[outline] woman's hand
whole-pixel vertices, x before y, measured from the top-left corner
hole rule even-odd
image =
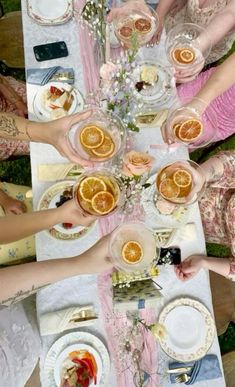
[[[2,207],[6,215],[10,215],[14,214],[15,215],[19,215],[24,213],[27,212],[27,209],[25,205],[22,201],[15,199],[11,197],[2,190],[0,188],[0,204]]]
[[[58,212],[58,218],[59,222],[64,223],[70,223],[74,225],[81,225],[87,227],[91,225],[91,223],[95,221],[96,217],[91,215],[87,215],[82,212],[78,207],[78,206],[75,201],[75,199],[70,199],[72,200],[69,200],[55,210]]]
[[[137,0],[131,0],[133,1],[129,1],[122,6],[113,8],[111,10],[107,17],[107,21],[109,22],[113,22],[114,20],[118,18],[127,16],[130,14],[130,10],[133,9],[138,12],[139,11],[143,12],[150,15],[150,11],[144,0],[140,0],[136,1]]]
[[[185,281],[189,280],[195,276],[200,270],[200,269],[204,267],[204,262],[207,257],[202,255],[194,255],[190,256],[186,259],[179,265],[175,266],[175,271],[177,278],[181,280],[181,281]]]
[[[80,164],[83,166],[92,167],[93,163],[82,158],[78,154],[73,148],[69,140],[68,135],[69,131],[73,125],[77,124],[82,120],[88,119],[91,114],[91,109],[83,112],[68,116],[52,121],[48,122],[44,124],[37,125],[31,122],[28,127],[28,133],[33,140],[39,142],[47,143],[55,147],[62,156],[67,158],[73,162]]]

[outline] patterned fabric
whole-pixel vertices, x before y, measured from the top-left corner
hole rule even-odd
[[[35,236],[30,236],[18,241],[2,245],[0,245],[0,264],[6,264],[22,263],[28,259],[26,258],[35,256]],[[27,211],[32,211],[32,201],[25,198],[25,193],[31,188],[24,186],[18,186],[13,184],[7,183],[0,183],[0,189],[1,189],[10,196],[18,200],[22,200],[27,207]],[[6,215],[0,205],[0,217]]]
[[[200,0],[188,0],[186,4],[175,14],[170,12],[167,16],[165,22],[165,27],[167,32],[175,26],[181,23],[194,23],[199,25],[203,27],[206,27],[214,16],[223,10],[229,2],[229,0],[220,0],[214,1],[210,6],[204,7],[200,4]],[[212,50],[205,63],[211,63],[216,61],[225,55],[231,47],[235,38],[235,33],[233,32],[226,35],[220,42],[213,46]]]
[[[15,140],[9,140],[0,138],[0,160],[3,160],[13,156],[29,154],[29,143],[25,141]],[[24,83],[16,80],[11,77],[6,77],[10,85],[22,98],[26,103],[26,87]],[[3,112],[13,113],[17,115],[17,111],[12,103],[8,102],[0,92],[0,111]]]
[[[215,99],[210,105],[214,112],[216,117],[218,130],[214,139],[214,142],[222,140],[226,138],[235,133],[235,84],[222,94]],[[212,68],[208,70],[199,74],[196,79],[190,82],[181,85],[177,87],[178,95],[183,104],[187,99],[190,99],[196,95],[217,68]],[[209,119],[205,120],[209,126],[211,122]],[[209,111],[205,111],[206,116],[209,115]]]
[[[221,244],[230,247],[233,255],[235,256],[235,167],[234,169],[235,161],[235,151],[228,151],[224,152],[221,152],[210,159],[211,165],[218,159],[223,163],[223,172],[220,178],[216,182],[214,181],[208,184],[208,187],[199,202],[202,220],[205,236],[207,242]],[[235,281],[235,259],[231,264],[230,278],[233,277]]]

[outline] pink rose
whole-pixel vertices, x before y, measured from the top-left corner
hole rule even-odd
[[[111,62],[106,62],[108,63],[103,64],[100,69],[100,76],[103,80],[108,81],[112,80],[113,76],[114,77],[118,70],[118,68],[115,64]]]
[[[131,151],[124,156],[123,165],[123,171],[122,171],[125,176],[131,177],[136,176],[140,176],[147,172],[151,169],[153,161],[155,160],[155,158],[146,153],[142,152]]]

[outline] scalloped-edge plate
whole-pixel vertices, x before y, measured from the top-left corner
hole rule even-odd
[[[166,305],[160,314],[159,318],[159,322],[165,326],[167,333],[165,338],[160,341],[160,345],[166,354],[177,361],[184,362],[196,361],[206,355],[212,344],[215,336],[216,329],[214,320],[211,314],[205,306],[200,302],[194,299],[188,298],[179,298]]]
[[[64,24],[72,18],[73,14],[73,0],[56,0],[56,2],[45,0],[27,0],[27,11],[29,16],[37,23],[41,25],[55,25]]]
[[[51,186],[44,192],[39,200],[37,207],[37,211],[45,210],[51,208],[56,208],[55,202],[59,201],[60,196],[67,187],[71,187],[76,183],[72,180],[68,180],[62,181],[56,183]],[[51,236],[57,239],[67,241],[74,240],[82,237],[92,230],[96,223],[95,220],[90,227],[78,226],[73,227],[69,229],[65,229],[61,224],[56,225],[46,232]]]
[[[55,379],[55,369],[57,360],[61,353],[67,348],[76,344],[84,344],[88,346],[93,347],[96,352],[98,352],[102,362],[102,368],[99,383],[99,387],[107,387],[108,378],[110,370],[110,361],[109,354],[107,349],[103,343],[99,338],[92,334],[87,332],[76,331],[65,335],[59,338],[52,346],[49,350],[46,357],[43,370],[43,381],[47,387],[57,387]]]

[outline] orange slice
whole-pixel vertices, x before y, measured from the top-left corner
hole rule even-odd
[[[105,191],[102,191],[93,196],[91,203],[93,210],[98,214],[102,215],[107,214],[112,211],[115,205],[115,200],[113,195],[109,192]]]
[[[184,63],[188,63],[186,64],[193,62],[193,61],[195,58],[195,54],[193,50],[186,48],[185,49],[181,49],[180,54],[180,58],[183,64]]]
[[[135,264],[139,262],[143,257],[143,251],[142,247],[138,242],[134,241],[129,241],[123,245],[121,254],[124,261],[130,264]]]
[[[102,158],[105,157],[111,156],[114,152],[115,147],[114,143],[110,137],[105,136],[104,140],[101,146],[97,147],[99,148],[92,149],[92,153],[98,157]]]
[[[177,123],[173,125],[173,131],[175,136],[179,138],[179,130],[181,126],[181,123]]]
[[[133,28],[132,28],[128,26],[122,26],[119,31],[120,36],[124,37],[125,38],[130,38],[133,32]]]
[[[151,29],[151,22],[148,20],[144,18],[140,18],[136,20],[134,24],[136,30],[141,33],[144,34],[148,33]]]
[[[104,140],[104,134],[103,130],[99,127],[94,125],[91,125],[84,127],[80,134],[80,140],[82,145],[86,148],[93,149],[97,148],[101,146]]]
[[[102,179],[96,177],[90,176],[91,177],[87,177],[82,180],[79,187],[79,193],[83,200],[88,201],[86,202],[91,202],[92,198],[99,192],[102,191],[102,192],[107,190],[106,185]]]
[[[174,61],[175,61],[181,64],[188,64],[192,62],[195,58],[195,53],[191,49],[185,48],[177,48],[173,50],[171,55]]]
[[[180,187],[184,188],[190,186],[191,182],[192,184],[192,179],[191,174],[187,171],[183,169],[180,169],[175,172],[174,172],[173,176],[173,180],[175,184],[179,187]]]
[[[203,132],[203,125],[201,121],[197,119],[191,119],[182,123],[178,131],[178,138],[183,141],[190,142],[191,142],[199,138]]]
[[[160,183],[159,187],[159,191],[162,196],[167,199],[173,199],[177,198],[180,192],[180,187],[176,185],[172,179],[167,178]]]

